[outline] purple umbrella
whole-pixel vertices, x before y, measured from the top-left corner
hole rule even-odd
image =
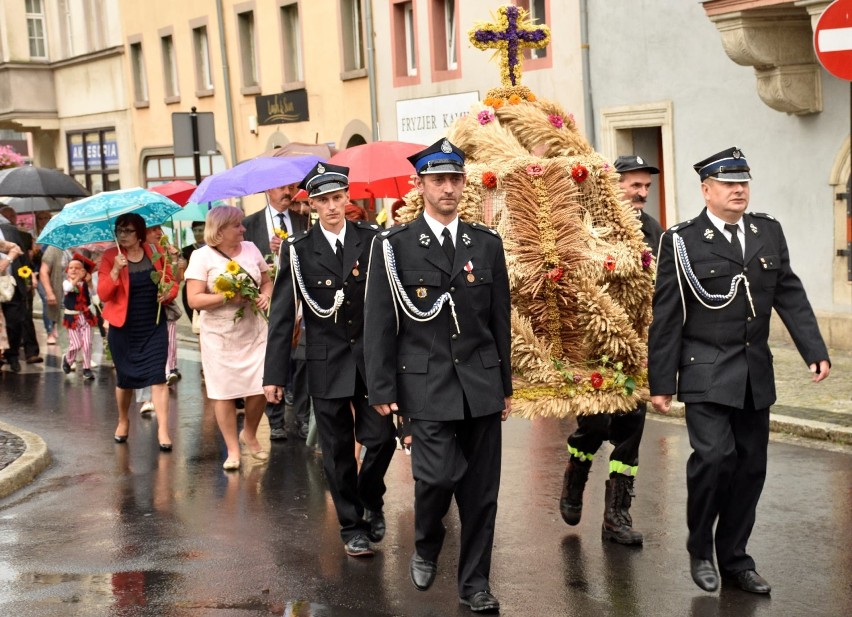
[[[248,195],[301,181],[314,166],[323,159],[316,156],[298,156],[294,157],[261,157],[245,161],[228,170],[214,174],[204,179],[188,200],[189,203],[200,203]]]

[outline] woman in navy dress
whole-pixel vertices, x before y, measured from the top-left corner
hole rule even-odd
[[[151,386],[158,427],[159,448],[163,451],[171,451],[172,445],[168,427],[169,396],[164,369],[167,360],[168,344],[165,313],[161,311],[157,320],[159,304],[172,302],[177,295],[178,284],[157,286],[152,277],[152,272],[159,272],[165,281],[173,281],[171,269],[166,259],[153,259],[154,247],[145,243],[146,225],[141,216],[130,212],[116,219],[115,230],[118,246],[105,251],[99,270],[98,295],[104,304],[103,315],[109,323],[108,341],[117,373],[116,397],[119,419],[114,438],[117,443],[126,442],[129,430],[129,410],[134,390]]]

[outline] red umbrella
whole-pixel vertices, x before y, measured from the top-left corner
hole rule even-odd
[[[354,199],[377,198],[401,198],[412,188],[411,177],[414,173],[414,168],[406,158],[424,149],[424,145],[395,141],[378,141],[349,148],[340,152],[329,159],[328,163],[349,167],[350,197]]]
[[[182,206],[186,205],[189,198],[196,189],[196,185],[184,181],[176,180],[149,188],[150,191],[166,196],[176,203]]]

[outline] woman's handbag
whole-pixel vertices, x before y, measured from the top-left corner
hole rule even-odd
[[[163,305],[167,321],[175,321],[179,320],[183,313],[181,309],[176,302],[171,302]]]
[[[12,275],[4,274],[0,276],[0,302],[7,302],[11,301],[14,295],[16,284],[15,278]]]

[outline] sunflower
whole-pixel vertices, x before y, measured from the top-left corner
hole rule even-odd
[[[234,287],[232,281],[226,278],[220,276],[214,281],[213,288],[214,293],[226,295],[233,292]]]
[[[237,262],[233,260],[229,260],[225,268],[226,272],[232,275],[235,275],[239,273],[241,269],[241,267]]]
[[[24,279],[28,279],[32,277],[33,273],[32,269],[28,266],[25,265],[18,268],[17,273],[20,278]]]

